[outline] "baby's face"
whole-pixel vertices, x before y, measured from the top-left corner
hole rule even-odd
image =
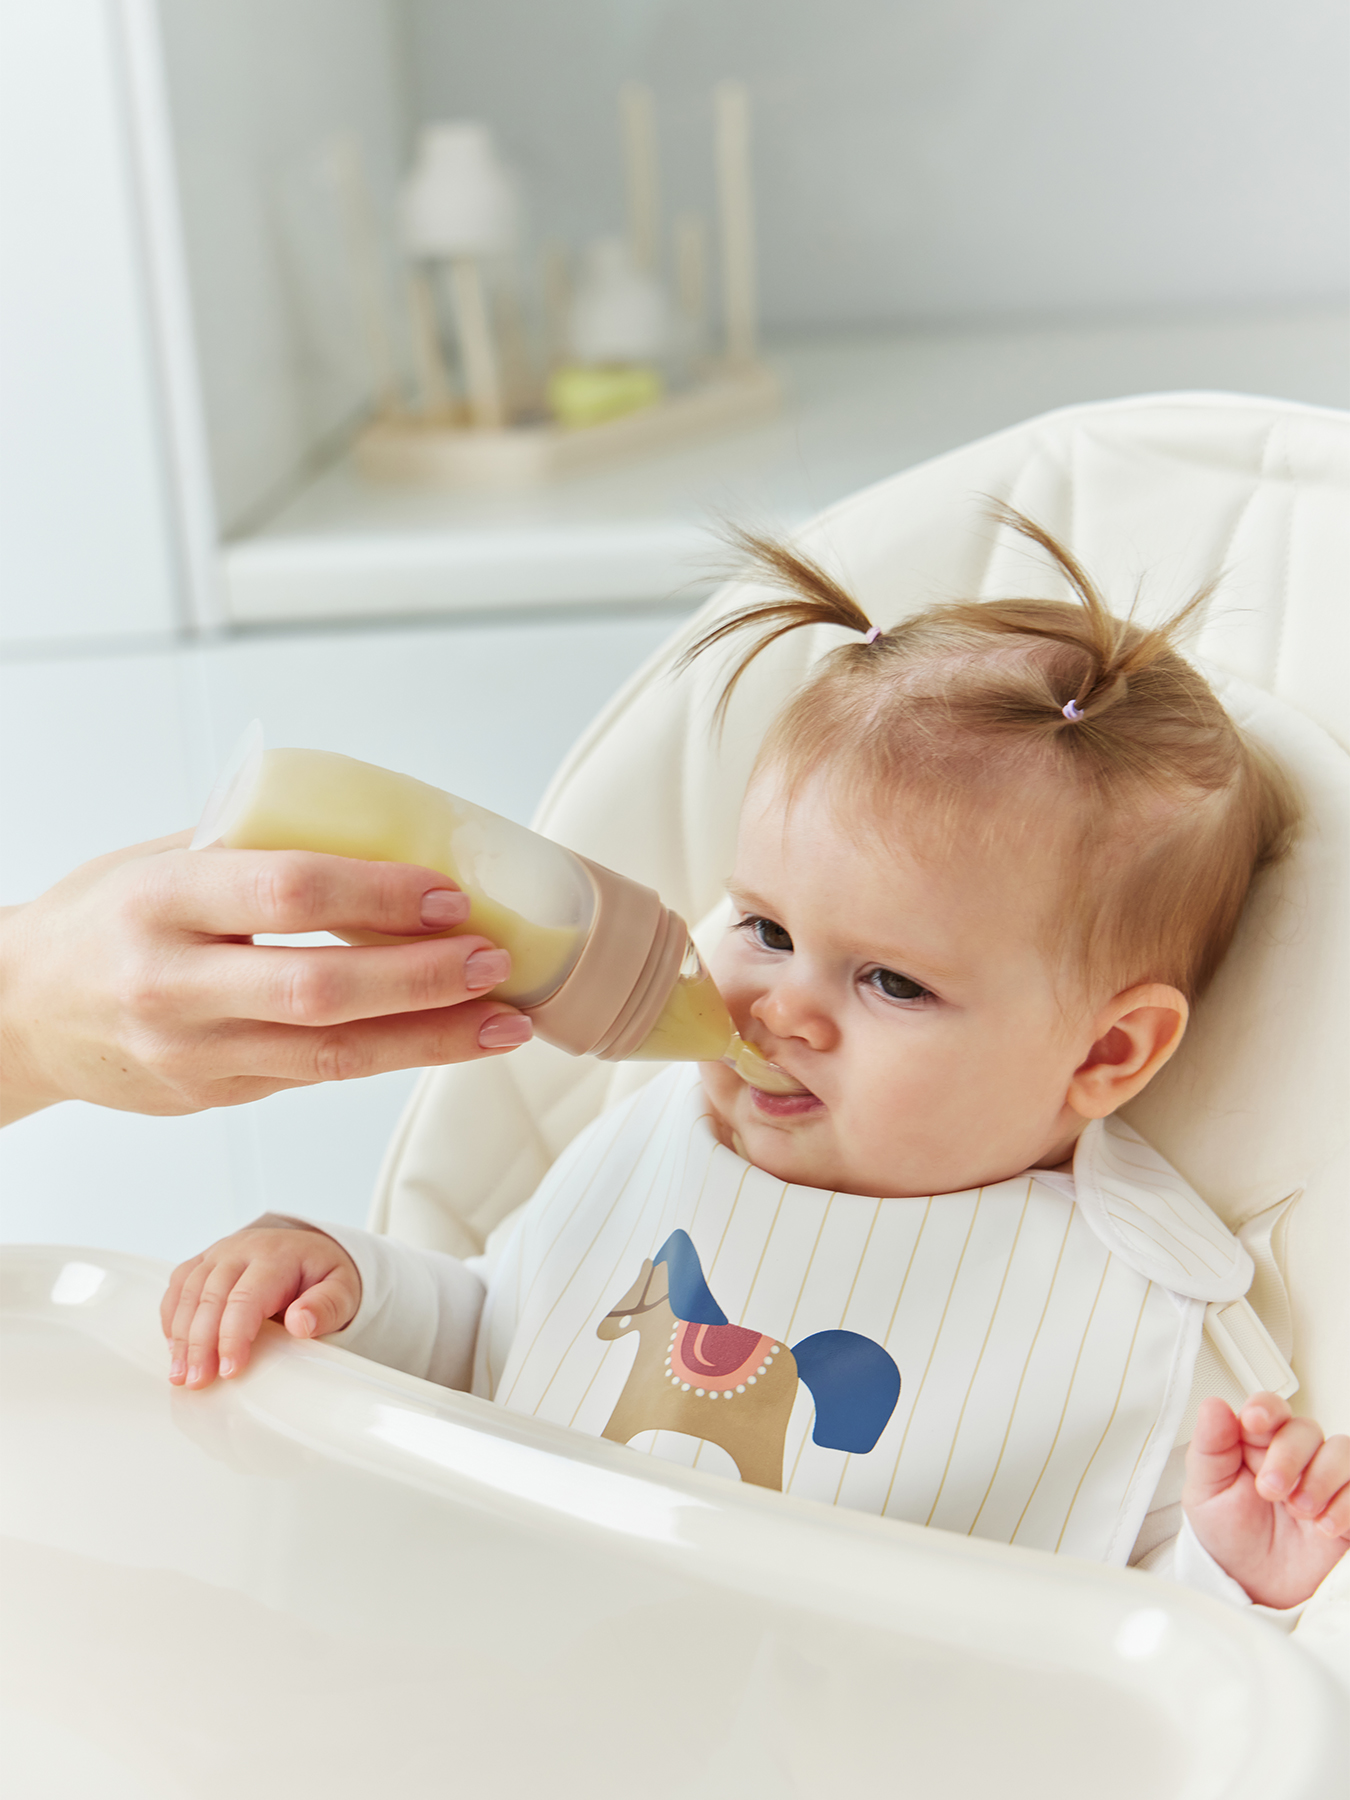
[[[775,774],[768,770],[753,783],[743,811],[731,894],[738,918],[713,957],[712,972],[742,1034],[809,1091],[783,1098],[760,1093],[723,1065],[704,1065],[705,1085],[723,1140],[751,1162],[785,1181],[851,1193],[895,1197],[960,1191],[1064,1160],[1085,1121],[1065,1101],[1071,1077],[1093,1046],[1094,1011],[1073,981],[1059,980],[1043,946],[1047,913],[1057,894],[1052,874],[1032,852],[957,850],[930,860],[906,852],[903,811],[868,837],[841,828],[825,783],[808,784],[787,809]]]

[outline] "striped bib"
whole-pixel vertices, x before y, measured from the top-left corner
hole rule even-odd
[[[677,1461],[799,1495],[981,1537],[1124,1563],[1169,1453],[1188,1397],[1206,1301],[1239,1298],[1253,1276],[1249,1256],[1220,1220],[1140,1137],[1118,1120],[1091,1123],[1074,1159],[1075,1197],[1034,1172],[965,1193],[883,1200],[787,1184],[745,1162],[715,1139],[696,1069],[673,1067],[586,1130],[559,1159],[520,1218],[493,1271],[477,1352],[474,1389],[504,1405]]]

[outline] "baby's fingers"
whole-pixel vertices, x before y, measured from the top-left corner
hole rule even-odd
[[[238,1374],[247,1366],[253,1345],[264,1321],[274,1316],[285,1304],[295,1285],[294,1269],[273,1267],[260,1260],[244,1270],[229,1292],[220,1313],[217,1337],[219,1374],[223,1379]]]
[[[170,1382],[196,1389],[206,1386],[220,1373],[240,1366],[264,1319],[281,1309],[296,1289],[294,1258],[289,1269],[278,1259],[259,1254],[253,1234],[239,1234],[208,1251],[184,1276],[173,1321]]]
[[[161,1327],[166,1338],[173,1337],[173,1326],[184,1284],[189,1275],[201,1265],[205,1254],[200,1254],[183,1263],[173,1270],[160,1305]]]
[[[1258,1449],[1253,1464],[1257,1491],[1263,1499],[1280,1502],[1289,1498],[1323,1445],[1323,1435],[1315,1420],[1295,1416],[1278,1429],[1262,1456]]]
[[[1342,1537],[1350,1539],[1350,1483],[1346,1483],[1317,1520],[1318,1529],[1330,1538]]]
[[[287,1309],[283,1322],[288,1332],[297,1337],[306,1338],[322,1337],[338,1331],[351,1322],[360,1304],[359,1280],[347,1268],[338,1267],[298,1296]]]
[[[177,1295],[168,1335],[171,1341],[169,1379],[176,1385],[181,1385],[188,1379],[189,1337],[206,1284],[215,1266],[209,1259],[213,1252],[207,1252],[174,1272],[173,1282],[177,1287]]]
[[[1243,1443],[1248,1446],[1266,1447],[1278,1433],[1294,1416],[1287,1400],[1271,1392],[1260,1391],[1251,1395],[1240,1410],[1240,1421]]]
[[[176,1323],[174,1350],[183,1342],[185,1349],[185,1368],[181,1378],[184,1386],[195,1389],[209,1385],[219,1371],[222,1323],[238,1284],[247,1279],[248,1268],[233,1261],[210,1269],[201,1285],[190,1319],[181,1334]],[[183,1295],[185,1304],[192,1288],[191,1277]]]
[[[1201,1401],[1195,1431],[1186,1453],[1185,1501],[1190,1506],[1201,1505],[1226,1492],[1240,1473],[1243,1465],[1242,1427],[1230,1407],[1221,1399],[1211,1396]]]
[[[1289,1502],[1291,1510],[1309,1519],[1316,1519],[1327,1530],[1327,1514],[1331,1515],[1330,1536],[1350,1528],[1350,1438],[1337,1436],[1325,1441],[1314,1454]]]

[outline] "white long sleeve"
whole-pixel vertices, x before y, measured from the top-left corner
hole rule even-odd
[[[484,1284],[476,1273],[458,1258],[353,1227],[270,1213],[253,1223],[261,1227],[314,1229],[332,1238],[353,1258],[360,1276],[363,1296],[356,1315],[344,1329],[322,1340],[380,1363],[454,1389],[467,1390],[471,1384],[475,1342],[485,1296]]]
[[[1205,1549],[1196,1536],[1189,1520],[1183,1516],[1181,1526],[1176,1536],[1143,1564],[1151,1572],[1231,1604],[1248,1609],[1286,1631],[1292,1631],[1308,1604],[1306,1600],[1284,1610],[1256,1604],[1238,1581],[1227,1573]]]

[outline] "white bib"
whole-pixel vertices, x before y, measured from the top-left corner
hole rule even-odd
[[[714,1138],[696,1069],[675,1067],[595,1123],[567,1149],[526,1208],[494,1274],[479,1341],[474,1389],[511,1408],[799,1495],[992,1539],[1124,1563],[1171,1449],[1190,1387],[1206,1301],[1240,1297],[1253,1276],[1247,1252],[1188,1186],[1131,1128],[1115,1121],[1089,1125],[1075,1155],[1076,1201],[1034,1172],[963,1194],[881,1200],[786,1184],[746,1163]]]

